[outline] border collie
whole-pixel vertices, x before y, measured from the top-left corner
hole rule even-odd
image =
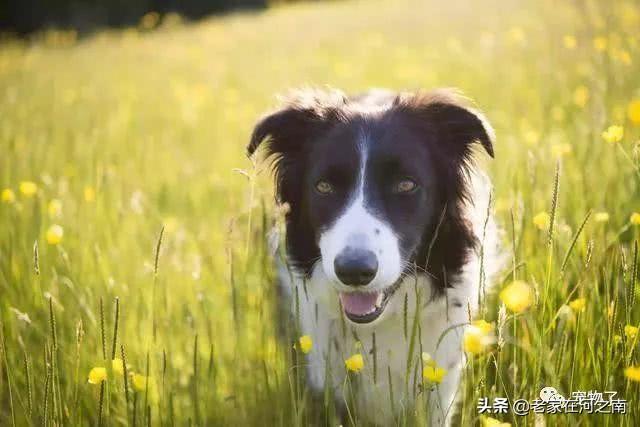
[[[285,217],[286,235],[285,262],[278,266],[280,283],[299,322],[300,333],[313,337],[313,349],[307,356],[307,380],[313,389],[333,388],[337,399],[344,403],[345,359],[357,351],[364,356],[364,370],[354,377],[359,385],[353,395],[360,419],[383,425],[391,424],[400,407],[411,408],[417,391],[422,390],[420,351],[429,353],[447,372],[440,385],[425,387],[431,424],[440,426],[450,422],[465,356],[461,346],[463,332],[498,264],[498,231],[489,212],[490,183],[473,162],[475,143],[493,158],[493,130],[483,116],[454,90],[442,89],[424,93],[395,93],[378,89],[351,98],[336,90],[305,89],[288,96],[280,109],[264,117],[256,125],[247,151],[251,156],[264,141],[266,156],[271,159],[275,177],[277,202],[288,205]],[[389,402],[390,389],[396,401]]]

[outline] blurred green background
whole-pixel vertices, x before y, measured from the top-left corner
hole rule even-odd
[[[536,304],[524,315],[509,318],[501,344],[485,355],[470,358],[461,395],[461,424],[489,423],[475,411],[478,396],[535,399],[542,385],[553,385],[567,395],[576,390],[616,390],[631,403],[627,416],[564,415],[517,417],[510,413],[495,417],[515,425],[638,425],[638,383],[625,376],[624,369],[638,365],[637,336],[624,333],[624,326],[639,326],[636,245],[640,220],[640,119],[640,11],[636,1],[387,1],[375,0],[295,4],[189,22],[176,14],[147,13],[138,24],[121,29],[99,29],[83,37],[71,29],[37,32],[27,39],[5,38],[0,46],[0,314],[3,338],[0,354],[0,425],[126,425],[146,423],[154,425],[320,425],[306,389],[294,386],[303,378],[303,358],[290,351],[296,336],[279,341],[274,319],[275,292],[265,240],[276,221],[268,171],[245,158],[245,146],[257,117],[277,105],[275,94],[303,85],[329,85],[354,93],[373,87],[414,90],[454,85],[475,100],[497,130],[496,159],[486,165],[495,184],[494,208],[504,232],[505,250],[513,254],[513,265],[494,286],[497,290],[514,278],[527,281],[537,292]],[[536,214],[551,213],[555,169],[559,166],[559,188],[552,245]],[[121,354],[122,344],[132,376],[126,385],[109,360]],[[98,385],[87,383],[91,368],[106,367],[108,380]],[[488,322],[497,320],[498,305],[494,296],[481,313]],[[420,423],[420,415],[407,411],[397,420],[401,424]],[[563,308],[578,297],[587,299],[584,311]],[[622,126],[620,138],[602,136],[612,126]],[[339,424],[330,409],[324,411],[326,425]],[[115,298],[119,299],[116,346]],[[148,389],[139,382],[150,376]]]

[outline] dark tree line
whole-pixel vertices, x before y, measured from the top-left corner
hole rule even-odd
[[[199,18],[209,14],[239,9],[262,8],[267,6],[268,0],[0,0],[0,31],[26,34],[40,29],[52,27],[59,28],[74,28],[81,32],[85,32],[98,27],[116,27],[132,25],[136,24],[145,13],[152,11],[161,13],[176,12],[190,19]]]

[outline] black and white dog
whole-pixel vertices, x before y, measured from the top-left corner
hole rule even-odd
[[[311,335],[315,346],[308,356],[308,380],[313,388],[322,390],[326,380],[341,398],[345,375],[344,360],[358,350],[364,356],[365,368],[357,377],[361,384],[355,396],[360,416],[384,426],[394,421],[388,393],[393,390],[395,410],[412,406],[416,381],[422,381],[418,370],[421,346],[447,373],[441,383],[430,389],[429,408],[432,425],[446,424],[451,416],[464,359],[461,342],[464,327],[478,306],[482,283],[487,283],[498,265],[497,230],[488,208],[491,184],[472,162],[473,147],[476,142],[493,158],[493,131],[483,116],[452,90],[438,90],[417,94],[376,90],[353,98],[335,90],[301,90],[288,97],[281,109],[263,118],[255,127],[248,149],[251,155],[264,140],[267,154],[273,161],[278,202],[289,204],[286,216],[286,266],[280,266],[280,280],[287,296],[299,295],[293,305],[299,312],[301,333]],[[411,329],[416,313],[420,334],[415,340],[414,355],[409,355]],[[407,378],[408,360],[413,366]]]

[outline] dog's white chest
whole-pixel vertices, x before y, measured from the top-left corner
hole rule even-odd
[[[346,398],[355,401],[353,416],[384,425],[392,424],[394,414],[400,413],[403,406],[412,409],[417,402],[422,402],[432,418],[432,425],[444,424],[446,418],[451,413],[461,369],[464,364],[464,355],[461,349],[462,327],[451,327],[469,322],[467,307],[474,307],[474,296],[452,289],[447,297],[430,302],[426,294],[429,288],[424,277],[416,286],[413,279],[402,285],[395,299],[396,306],[388,307],[383,321],[355,327],[339,316],[340,310],[338,299],[330,285],[324,281],[321,274],[316,274],[303,287],[302,280],[286,281],[288,286],[298,286],[298,302],[301,333],[311,336],[314,343],[312,351],[307,355],[307,379],[313,389],[321,391],[326,387],[332,387],[339,404],[344,404]],[[447,372],[441,384],[421,390],[422,352],[429,354]],[[348,373],[344,360],[355,354],[362,354],[365,366],[359,373]],[[414,323],[417,301],[420,307],[418,321]],[[295,311],[296,303],[292,299],[292,306]],[[450,304],[455,299],[456,305]]]

